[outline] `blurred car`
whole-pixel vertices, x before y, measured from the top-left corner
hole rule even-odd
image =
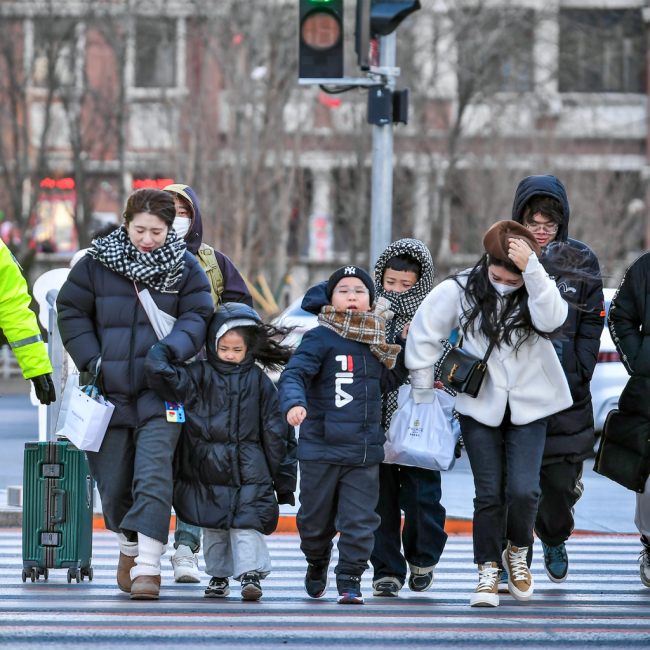
[[[598,359],[591,383],[591,390],[593,402],[595,429],[598,432],[602,431],[607,415],[611,409],[617,409],[619,397],[629,378],[629,377],[612,340],[606,322],[601,337]],[[605,310],[608,315],[611,301],[616,290],[604,288]]]
[[[296,300],[283,312],[273,322],[274,325],[295,328],[285,340],[286,344],[293,348],[297,347],[300,343],[304,334],[309,330],[317,326],[318,322],[318,317],[300,308],[304,297],[302,296]],[[269,375],[273,381],[277,383],[280,373],[268,372]]]

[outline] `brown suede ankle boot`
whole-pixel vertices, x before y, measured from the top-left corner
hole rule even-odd
[[[131,592],[131,599],[136,600],[155,600],[159,599],[160,588],[161,584],[161,576],[142,575],[137,577],[132,581]]]
[[[127,556],[120,552],[120,554],[117,571],[117,582],[118,586],[123,592],[130,593],[131,591],[132,581],[130,575],[131,568],[135,566],[136,557]]]

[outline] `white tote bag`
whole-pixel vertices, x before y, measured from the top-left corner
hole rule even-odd
[[[78,449],[95,452],[99,451],[115,407],[101,396],[91,397],[78,387],[73,387],[70,402],[62,430],[58,433],[71,441]]]
[[[455,398],[444,391],[436,389],[434,402],[427,404],[415,404],[410,395],[411,385],[405,385],[399,388],[398,407],[392,417],[387,436],[387,441],[384,446],[385,458],[384,462],[441,471],[451,470],[455,463],[454,451],[460,435],[460,427],[453,415]]]
[[[64,426],[69,408],[70,403],[72,396],[73,390],[79,386],[79,372],[75,372],[68,375],[65,386],[56,426],[56,435],[62,435],[61,432]]]

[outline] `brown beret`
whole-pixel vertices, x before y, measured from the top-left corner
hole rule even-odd
[[[532,233],[524,226],[515,221],[509,220],[504,220],[496,223],[488,230],[484,237],[483,242],[484,247],[487,253],[493,257],[502,261],[511,261],[508,255],[510,238],[523,239],[537,256],[541,257],[541,248]]]

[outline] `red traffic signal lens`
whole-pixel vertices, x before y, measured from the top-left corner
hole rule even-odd
[[[315,50],[325,50],[333,47],[339,40],[341,33],[340,25],[336,18],[331,14],[326,12],[315,12],[307,17],[302,26],[302,39],[308,46]]]

